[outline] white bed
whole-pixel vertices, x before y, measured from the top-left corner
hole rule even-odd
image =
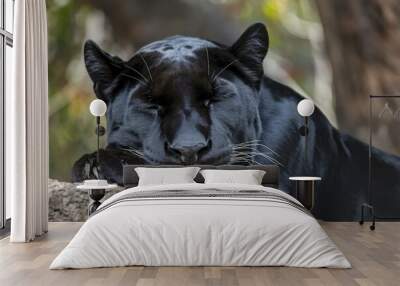
[[[50,265],[50,269],[108,267],[134,265],[157,266],[279,266],[350,268],[350,263],[327,235],[315,219],[298,207],[299,202],[285,193],[276,189],[261,186],[230,184],[203,184],[194,183],[135,187],[124,190],[105,201],[100,207],[97,213],[86,221],[74,238]],[[174,190],[203,193],[228,192],[236,192],[249,190],[266,192],[271,199],[260,198],[249,195],[218,197],[220,196],[200,196],[144,197],[125,199],[145,192],[160,193]]]

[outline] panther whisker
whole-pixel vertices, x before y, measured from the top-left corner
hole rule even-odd
[[[240,146],[238,147],[234,147],[231,149],[236,150],[255,150],[257,149],[256,146]]]
[[[253,162],[254,161],[243,159],[234,159],[236,160],[231,160],[230,159],[229,164],[242,163],[242,162],[245,163],[249,164],[250,166]]]
[[[141,152],[135,149],[128,149],[129,152],[135,153],[139,155],[144,156],[143,152]]]
[[[264,144],[260,143],[257,142],[261,141],[256,139],[254,140],[253,140],[241,143],[235,144],[234,147],[238,146],[255,147],[262,147],[269,150],[271,152],[279,157],[281,157],[280,155],[269,147]]]
[[[144,159],[144,154],[141,152],[135,149],[131,148],[121,148],[121,149],[133,154],[143,159]]]
[[[254,161],[255,161],[255,157],[259,156],[265,158],[278,165],[283,167],[284,165],[278,160],[265,153],[258,150],[254,148],[242,147],[232,147],[232,157],[249,159],[250,158]],[[243,151],[246,150],[247,152]]]
[[[231,154],[233,156],[251,156],[252,154],[252,153],[241,151],[237,151],[233,150]]]
[[[238,143],[234,145],[247,144],[251,144],[260,142],[262,140],[257,139],[253,139],[253,140],[246,141],[239,143]]]
[[[146,66],[148,72],[151,82],[153,81],[152,75],[151,74],[150,69],[146,61],[143,56],[143,55],[140,54],[141,57]]]
[[[243,155],[249,155],[253,153],[255,151],[252,149],[247,148],[245,149],[232,149],[232,153],[234,154]]]
[[[234,60],[228,64],[223,68],[214,76],[212,78],[212,82],[215,81],[218,76],[229,67],[233,64],[239,60],[236,59]]]
[[[250,154],[234,154],[230,156],[232,157],[230,158],[240,159],[244,159],[253,160],[254,156],[253,156]]]
[[[239,161],[232,161],[234,162],[229,162],[229,164],[233,165],[237,164],[242,165],[251,165],[252,163],[251,162]]]
[[[131,70],[135,72],[141,76],[147,84],[149,81],[143,74],[136,69],[126,64],[123,66],[126,67],[126,68]]]
[[[260,152],[256,152],[254,155],[255,157],[259,156],[269,160],[274,163],[282,167],[284,167],[284,165],[279,161],[271,157],[266,154]]]
[[[253,165],[263,165],[263,164],[259,162],[255,159],[252,159],[250,163]]]
[[[254,160],[253,163],[257,165],[262,165],[264,164],[260,163],[256,160]]]
[[[125,150],[132,154],[142,159],[144,159],[144,155],[139,154],[128,150]]]
[[[232,148],[232,151],[237,152],[243,152],[250,153],[255,151],[256,149],[257,148],[247,147],[236,147]]]
[[[214,77],[215,73],[214,70],[211,75],[209,80],[211,83],[212,84],[213,84],[215,80],[215,75]]]
[[[255,161],[253,158],[232,158],[231,161],[239,162],[237,161],[239,161],[251,163]]]
[[[210,67],[209,56],[208,49],[206,46],[205,48],[207,60],[207,75],[209,79],[210,77]]]
[[[255,144],[257,143],[250,143],[244,142],[246,143],[240,143],[231,145],[234,147],[246,146],[250,146]]]
[[[131,78],[140,82],[141,84],[146,85],[147,83],[148,82],[143,82],[143,81],[133,76],[123,73],[121,75],[126,77]]]
[[[247,149],[240,148],[238,149],[232,148],[232,153],[243,154],[247,154],[253,151],[251,150],[253,149],[245,148]]]
[[[234,155],[245,156],[251,157],[253,158],[257,156],[261,156],[277,162],[279,162],[279,161],[268,154],[258,151],[253,150],[247,153],[243,152],[239,153],[237,153]]]
[[[255,156],[245,155],[234,155],[230,157],[233,157],[231,158],[240,159],[238,158],[243,159],[241,158],[246,159],[251,159]]]
[[[124,149],[126,150],[137,153],[137,154],[144,155],[144,153],[143,152],[138,150],[134,148],[129,147]]]
[[[254,161],[253,159],[243,158],[234,158],[230,159],[231,161],[232,162],[237,162],[241,161],[242,162],[246,162],[250,163]]]
[[[237,147],[248,146],[253,146],[259,143],[251,142],[244,142],[246,143],[241,143],[233,145],[233,146]]]
[[[263,144],[259,143],[257,143],[256,146],[258,147],[262,147],[268,150],[279,157],[281,157],[280,155],[269,147]]]
[[[248,145],[257,144],[257,142],[244,142],[235,144],[233,145],[235,146]]]
[[[232,154],[239,155],[252,155],[250,154],[254,151],[252,150],[251,149],[248,153],[246,150],[232,150]]]

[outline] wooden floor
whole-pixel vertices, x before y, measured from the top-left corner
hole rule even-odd
[[[351,262],[354,268],[348,270],[334,269],[311,269],[280,267],[134,267],[91,269],[85,270],[48,270],[48,266],[81,226],[81,223],[50,223],[50,229],[47,235],[34,242],[27,244],[10,244],[7,238],[0,241],[0,285],[5,286],[30,285],[28,286],[43,285],[61,286],[90,285],[138,285],[143,286],[164,285],[168,286],[191,285],[225,285],[229,286],[242,285],[248,286],[275,285],[347,285],[381,285],[385,286],[400,285],[400,223],[392,222],[378,223],[376,231],[372,232],[368,229],[368,225],[360,226],[356,223],[331,223],[321,222],[324,228]]]

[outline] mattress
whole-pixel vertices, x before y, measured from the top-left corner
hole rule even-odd
[[[85,222],[75,236],[50,265],[50,269],[110,267],[138,265],[151,266],[277,266],[351,268],[350,263],[321,227],[317,221],[299,202],[289,195],[277,189],[262,186],[231,184],[194,184],[185,184],[145,186],[127,189],[104,201],[97,211]]]

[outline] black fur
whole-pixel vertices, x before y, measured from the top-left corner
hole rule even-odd
[[[262,63],[268,49],[268,35],[264,24],[255,24],[247,29],[235,44],[229,47],[201,39],[177,36],[149,44],[137,52],[129,61],[125,62],[104,52],[93,41],[87,41],[84,48],[85,62],[97,96],[107,102],[107,132],[108,146],[101,153],[100,175],[96,175],[95,153],[85,155],[75,163],[73,170],[73,181],[99,176],[121,184],[122,164],[224,164],[279,163],[283,165],[281,176],[281,188],[288,193],[293,187],[288,180],[289,175],[315,175],[323,178],[317,189],[315,213],[317,217],[325,219],[353,219],[358,216],[360,204],[365,201],[368,176],[368,149],[367,145],[347,135],[342,134],[333,127],[318,108],[310,119],[308,163],[304,159],[304,141],[298,131],[304,120],[297,114],[296,105],[303,98],[291,89],[264,76]],[[374,148],[373,155],[374,164],[377,168],[374,201],[381,215],[391,217],[399,215],[400,159]]]

